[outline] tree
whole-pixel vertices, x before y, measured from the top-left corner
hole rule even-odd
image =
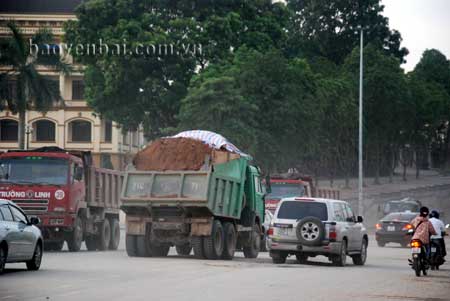
[[[126,128],[134,128],[143,123],[147,138],[152,139],[165,134],[167,128],[177,128],[176,116],[180,108],[180,100],[186,97],[191,78],[210,64],[232,60],[236,51],[244,45],[254,49],[265,50],[282,45],[286,34],[284,26],[288,19],[286,6],[279,3],[272,4],[271,0],[196,1],[180,1],[100,0],[82,2],[77,11],[78,21],[69,22],[66,28],[66,40],[71,44],[95,44],[98,50],[100,46],[99,40],[109,44],[125,44],[130,51],[140,44],[145,48],[163,45],[173,45],[175,49],[174,55],[146,54],[130,52],[125,55],[109,55],[101,54],[93,55],[79,54],[73,49],[72,54],[86,66],[86,98],[91,107],[109,119],[117,121]],[[190,47],[191,51],[185,56],[183,50]]]
[[[431,116],[429,110],[433,110],[436,119],[428,120],[430,127],[429,129],[437,132],[434,136],[432,147],[432,151],[434,159],[434,163],[439,166],[450,168],[450,107],[449,103],[450,89],[450,62],[441,52],[435,49],[431,49],[424,51],[421,59],[415,68],[411,75],[411,83],[416,93],[417,98],[423,100],[425,104],[430,102],[434,104],[432,107],[427,107],[428,112],[424,112],[427,117]],[[419,93],[417,88],[421,86],[423,88],[431,91]],[[432,100],[433,97],[440,98]]]
[[[375,45],[370,44],[364,48],[364,111],[365,143],[369,148],[369,152],[366,157],[373,165],[369,167],[374,172],[375,183],[379,183],[380,174],[386,170],[386,166],[390,166],[389,159],[386,163],[386,156],[382,155],[392,146],[392,141],[396,141],[401,132],[401,120],[406,116],[402,114],[404,106],[408,105],[406,80],[403,71],[400,67],[400,61],[393,56],[386,55],[380,48]],[[353,79],[353,85],[355,90],[357,89],[359,80],[359,50],[357,47],[346,60],[346,68]],[[389,151],[392,155],[394,151]]]
[[[383,48],[386,54],[393,55],[402,62],[408,53],[407,49],[400,46],[402,39],[399,31],[389,29],[388,18],[382,15],[385,6],[380,4],[380,0],[336,0],[332,1],[326,0],[287,0],[288,6],[294,11],[289,44],[293,46],[288,50],[294,55],[299,53],[308,57],[322,56],[339,65],[343,63],[345,59],[359,43],[359,29],[362,25],[365,29],[365,43],[379,44],[380,49]]]
[[[61,98],[58,84],[54,81],[38,72],[38,67],[43,65],[55,70],[67,73],[71,70],[66,63],[64,63],[54,49],[49,47],[54,43],[54,39],[51,33],[48,29],[43,29],[37,32],[30,40],[36,45],[34,47],[16,25],[12,22],[8,22],[7,27],[11,31],[12,36],[0,39],[0,65],[6,66],[11,70],[0,73],[0,99],[2,108],[6,107],[14,113],[19,113],[19,125],[18,129],[19,147],[25,149],[25,111],[32,108],[45,113],[55,102],[62,100]]]

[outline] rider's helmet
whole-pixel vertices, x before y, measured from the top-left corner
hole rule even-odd
[[[420,216],[423,217],[428,217],[429,213],[429,209],[426,207],[421,207],[420,210]]]
[[[430,214],[430,218],[434,218],[439,219],[440,216],[438,211],[436,210],[431,210]]]

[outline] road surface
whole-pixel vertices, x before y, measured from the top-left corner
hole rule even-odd
[[[443,265],[440,271],[429,271],[429,276],[417,278],[407,263],[410,249],[403,249],[393,244],[383,248],[377,247],[372,238],[367,265],[362,267],[354,266],[349,257],[346,267],[332,267],[324,257],[317,257],[305,265],[296,264],[294,257],[289,259],[286,264],[274,265],[267,253],[261,253],[258,259],[254,260],[245,259],[240,252],[233,261],[219,261],[197,260],[191,257],[178,257],[172,249],[168,258],[130,258],[125,254],[123,241],[118,251],[70,253],[66,251],[60,252],[46,253],[40,272],[26,272],[24,264],[9,264],[4,275],[0,276],[0,301],[11,300],[197,300],[227,301],[236,300],[378,300],[450,300],[450,264]]]

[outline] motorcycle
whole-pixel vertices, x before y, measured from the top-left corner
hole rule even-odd
[[[412,240],[410,244],[411,248],[412,259],[410,260],[410,264],[413,270],[415,271],[415,275],[420,278],[421,273],[421,271],[425,277],[427,274],[428,267],[427,260],[427,253],[423,244],[420,240]]]
[[[432,239],[430,243],[430,258],[429,258],[431,270],[439,270],[439,266],[443,264],[444,260],[442,255],[441,244],[440,239]]]

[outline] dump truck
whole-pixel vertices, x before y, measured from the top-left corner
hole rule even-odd
[[[93,167],[91,152],[77,151],[70,151],[54,147],[45,147],[34,150],[22,151],[11,150],[0,155],[0,198],[11,200],[21,207],[30,216],[37,216],[41,221],[38,226],[42,232],[45,240],[44,249],[56,251],[61,250],[66,240],[69,250],[74,252],[79,251],[84,240],[88,250],[117,250],[120,240],[119,213],[121,188],[123,179],[123,173],[118,171]]]
[[[295,172],[290,172],[286,173],[268,175],[264,182],[267,187],[270,182],[271,192],[266,196],[265,203],[266,209],[274,213],[281,199],[289,197],[314,197],[336,199],[340,199],[340,191],[336,189],[327,189],[315,187],[313,179],[311,176],[305,175]]]
[[[195,257],[201,259],[221,259],[232,260],[236,249],[242,249],[246,258],[256,258],[260,249],[262,234],[262,225],[264,221],[264,190],[261,181],[261,173],[259,168],[251,164],[251,156],[229,151],[219,141],[227,141],[222,137],[214,133],[199,131],[193,133],[189,131],[178,136],[159,140],[150,144],[148,148],[156,152],[149,152],[144,157],[152,162],[148,164],[139,164],[139,160],[134,160],[136,169],[126,171],[121,200],[121,208],[126,214],[126,250],[129,256],[149,257],[154,256],[167,256],[170,247],[175,245],[178,255],[190,255],[192,248]],[[216,141],[216,144],[208,144],[208,141]],[[207,146],[202,154],[202,147]],[[161,161],[164,166],[158,166]],[[210,139],[204,137],[209,134]],[[192,164],[195,160],[199,164]]]

